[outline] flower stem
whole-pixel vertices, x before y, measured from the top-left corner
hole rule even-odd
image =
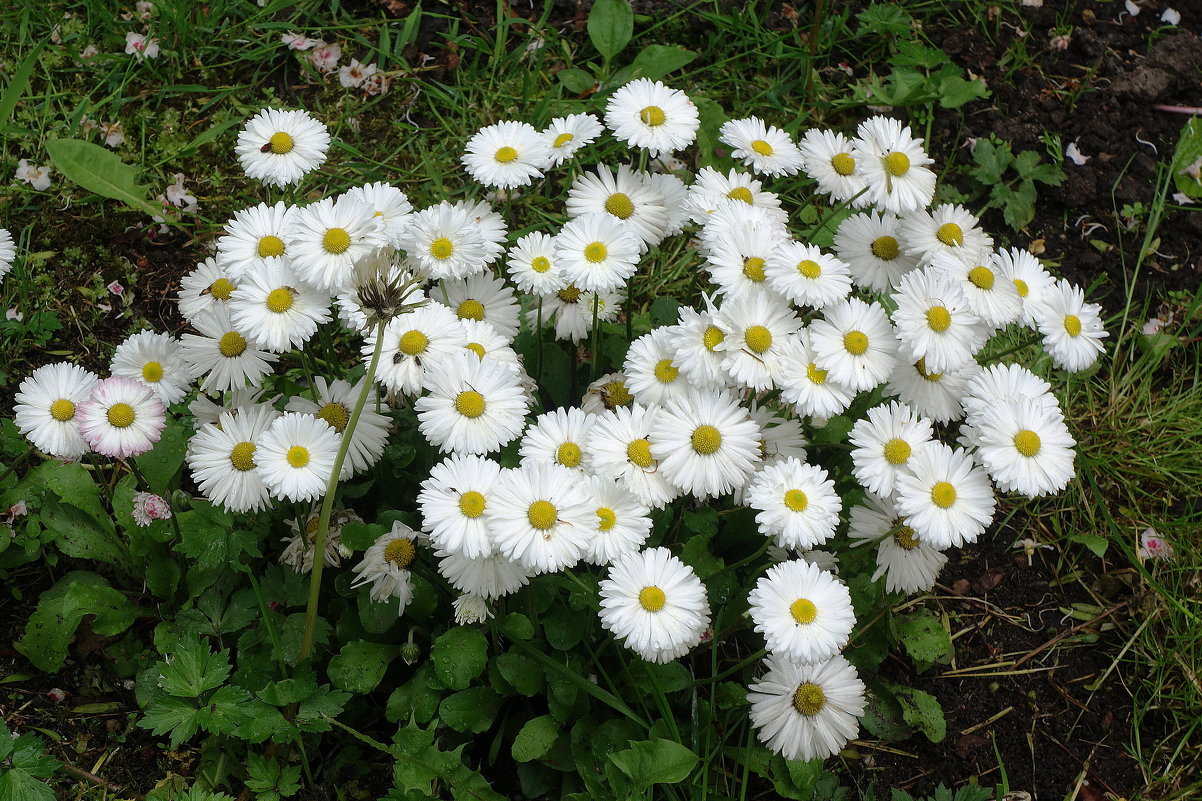
[[[342,467],[356,426],[365,405],[369,392],[374,388],[374,377],[382,350],[385,321],[380,321],[377,325],[375,347],[357,399],[342,435],[342,439],[329,477],[320,510],[314,545],[314,555],[299,658],[302,662],[312,655],[323,568],[325,564],[325,549],[333,503]]]
[[[599,309],[600,299],[599,294],[594,293],[592,315],[592,341],[591,354],[592,358],[591,373],[591,381],[596,381],[599,376],[600,360],[600,352],[599,354],[600,340]]]

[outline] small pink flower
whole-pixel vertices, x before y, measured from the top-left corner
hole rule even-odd
[[[126,44],[125,53],[136,56],[139,61],[145,58],[152,59],[158,57],[160,50],[158,40],[154,38],[150,38],[132,31],[126,33]]]
[[[24,320],[24,314],[14,307],[10,307],[5,314],[6,320],[20,322]]]
[[[184,176],[181,172],[173,175],[174,183],[165,189],[165,195],[168,202],[188,213],[194,213],[198,211],[197,197],[188,193],[184,185]]]
[[[136,524],[143,527],[149,526],[153,520],[164,520],[172,517],[172,513],[169,505],[165,499],[155,494],[147,492],[138,492],[133,497],[133,506],[131,510],[131,514]]]
[[[28,514],[28,508],[25,501],[21,500],[10,506],[4,520],[5,523],[11,526],[15,519]]]
[[[308,57],[312,65],[320,72],[325,73],[329,73],[335,70],[341,57],[341,47],[337,44],[324,44],[309,53]]]
[[[92,44],[88,44],[80,54],[80,59],[85,60],[91,59],[97,55],[99,51],[96,45]]]
[[[1146,321],[1141,330],[1141,333],[1145,335],[1154,335],[1160,332],[1161,328],[1166,324],[1166,321],[1158,317],[1153,317]]]
[[[387,73],[375,71],[377,66],[373,64],[369,67],[374,71],[367,78],[362,86],[363,90],[367,96],[373,96],[386,94],[390,87],[392,79]]]
[[[20,159],[15,175],[16,179],[29,184],[34,189],[38,191],[44,191],[50,187],[50,168],[31,164],[25,159]]]
[[[375,64],[367,65],[363,65],[356,59],[352,58],[349,66],[344,66],[339,68],[339,79],[342,86],[348,88],[355,88],[360,86],[372,75],[376,72],[377,68]]]
[[[48,690],[46,694],[48,698],[57,703],[60,703],[66,699],[67,693],[63,690],[59,688],[53,688]]]
[[[113,294],[117,296],[122,296],[125,290],[122,284],[114,280],[113,282],[109,283],[106,288]]]
[[[1054,50],[1062,51],[1067,49],[1071,41],[1071,36],[1064,34],[1060,34],[1051,38],[1050,43],[1050,47]]]
[[[323,46],[327,43],[320,39],[310,38],[300,33],[292,32],[287,32],[281,35],[281,42],[293,50],[305,51],[317,47]]]
[[[154,6],[152,2],[148,2],[145,0],[140,0],[135,3],[135,10],[142,20],[147,20],[152,18]]]
[[[124,142],[125,138],[123,131],[123,127],[120,122],[115,121],[111,123],[101,123],[99,127],[108,147],[117,148]]]
[[[1175,555],[1173,547],[1156,532],[1154,528],[1148,527],[1141,535],[1141,546],[1138,553],[1143,560],[1156,559],[1172,559]]]

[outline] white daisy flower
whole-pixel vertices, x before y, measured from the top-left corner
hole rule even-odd
[[[428,478],[422,482],[417,502],[422,514],[422,529],[428,533],[432,542],[441,554],[455,554],[468,559],[478,559],[490,556],[495,552],[486,515],[501,468],[498,463],[480,456],[453,454],[431,469]]]
[[[727,206],[716,211],[708,218],[703,236],[706,241],[706,257],[711,279],[719,288],[719,293],[732,300],[772,293],[767,282],[766,264],[777,246],[787,240],[785,229],[757,215],[747,215],[748,209],[741,209],[737,206]],[[728,215],[747,219],[745,223],[732,225],[727,223]]]
[[[726,354],[718,348],[725,338],[726,332],[716,324],[716,314],[710,298],[703,294],[704,312],[684,305],[678,309],[678,324],[673,327],[674,333],[672,345],[675,351],[673,362],[690,382],[697,387],[718,389],[725,385],[728,379],[720,367]]]
[[[1002,491],[1018,492],[1031,498],[1062,491],[1074,476],[1075,441],[1062,419],[1057,415],[1050,414],[1034,399],[1019,398],[992,404],[988,413],[982,415],[976,424],[973,438],[977,445],[977,457]]]
[[[774,565],[760,578],[748,597],[750,615],[758,632],[764,634],[769,653],[795,663],[818,663],[836,655],[847,645],[855,620],[849,591],[845,585],[829,573],[804,560],[793,560]]]
[[[702,499],[727,493],[744,484],[760,461],[759,446],[761,432],[745,408],[730,394],[694,394],[670,400],[654,419],[649,436],[652,456],[657,460],[664,478],[685,492]]]
[[[373,215],[382,226],[387,245],[394,248],[400,247],[401,237],[409,222],[413,207],[406,194],[401,189],[384,182],[375,182],[353,187],[346,191],[342,196],[361,201],[374,211]]]
[[[653,525],[648,506],[637,497],[612,479],[602,476],[592,476],[589,480],[589,490],[591,499],[596,508],[593,533],[584,559],[591,564],[600,566],[610,564],[628,554],[638,552],[649,536]]]
[[[788,418],[786,410],[760,405],[754,401],[749,405],[749,413],[761,430],[761,439],[759,445],[763,466],[776,464],[790,457],[803,462],[807,455],[806,447],[807,443],[800,420]]]
[[[425,367],[438,364],[448,357],[461,351],[467,343],[464,330],[453,312],[442,304],[429,304],[394,318],[387,323],[382,334],[384,340],[375,378],[378,382],[391,391],[406,394],[416,394],[422,390]],[[376,336],[373,330],[365,339],[361,352],[364,362],[370,361],[376,345]]]
[[[990,331],[972,311],[970,305],[956,283],[945,272],[924,268],[905,275],[892,299],[897,308],[892,317],[901,346],[902,358],[911,362],[923,359],[928,369],[937,372],[952,370],[970,362],[989,337]]]
[[[832,537],[839,522],[839,514],[842,503],[835,490],[834,483],[823,468],[805,464],[792,456],[761,469],[749,483],[745,493],[746,503],[752,508],[757,510],[756,521],[764,535],[775,539],[777,545],[786,548],[808,550]]]
[[[724,174],[708,166],[698,171],[694,183],[690,186],[688,204],[692,219],[699,224],[707,226],[715,211],[751,207],[764,219],[782,226],[788,222],[788,214],[781,206],[779,196],[762,189],[763,183],[750,174],[733,169]]]
[[[878,207],[900,215],[924,208],[930,204],[934,194],[936,176],[928,166],[933,162],[924,151],[922,139],[912,138],[909,127],[894,119],[883,117],[874,117],[859,124],[853,152],[863,172],[867,187],[866,197]]]
[[[806,131],[799,146],[804,172],[817,182],[819,192],[830,195],[836,202],[850,202],[853,207],[860,208],[870,204],[865,174],[852,141],[841,133],[824,129],[812,128]]]
[[[397,615],[402,615],[413,594],[411,567],[417,556],[418,534],[401,522],[395,520],[389,532],[381,536],[366,550],[362,559],[352,570],[357,576],[351,585],[353,589],[370,583],[370,599],[378,604],[395,598],[399,602]]]
[[[610,410],[624,406],[628,407],[634,405],[634,397],[629,388],[626,377],[621,371],[601,376],[587,387],[578,407],[587,414],[598,415]]]
[[[189,442],[186,458],[194,480],[206,498],[232,512],[249,512],[267,508],[270,504],[270,497],[260,475],[256,470],[255,455],[261,436],[281,414],[267,404],[258,404],[237,414],[226,412],[221,414],[218,424],[203,424]]]
[[[464,348],[476,354],[478,358],[507,366],[524,377],[524,367],[520,357],[510,344],[512,339],[501,334],[489,323],[473,320],[460,320],[459,324],[467,341]]]
[[[442,359],[433,370],[428,368],[422,382],[429,394],[416,400],[414,406],[420,431],[427,440],[444,452],[483,454],[497,450],[520,435],[528,406],[524,392],[515,373],[504,365],[481,360],[473,353],[461,351]]]
[[[624,227],[638,239],[640,252],[660,242],[664,236],[668,217],[664,196],[641,179],[639,174],[626,165],[620,165],[615,176],[608,165],[597,165],[594,173],[583,173],[575,178],[568,193],[566,204],[567,215],[571,218],[594,214],[605,214]]]
[[[80,433],[78,423],[78,407],[89,400],[92,390],[100,380],[96,375],[76,365],[60,362],[39,367],[21,382],[15,396],[14,421],[19,431],[39,450],[51,456],[65,460],[78,459],[89,451],[89,446]]]
[[[694,572],[665,548],[654,548],[620,557],[610,568],[606,578],[600,582],[600,618],[602,625],[627,647],[649,662],[662,664],[678,658],[699,644],[710,622],[710,610],[704,586]]]
[[[824,420],[841,413],[849,407],[855,395],[855,391],[831,377],[828,371],[818,366],[816,354],[811,344],[810,331],[807,327],[786,342],[781,357],[784,367],[779,383],[782,399],[791,404],[799,414],[820,420]]]
[[[940,549],[975,541],[993,519],[996,502],[989,478],[983,469],[974,465],[970,455],[962,449],[954,449],[940,442],[933,442],[914,453],[908,464],[910,471],[897,476],[895,505],[897,513],[906,519],[918,536]]]
[[[715,348],[724,355],[720,366],[734,385],[757,390],[775,389],[777,380],[783,377],[785,366],[783,359],[784,345],[801,327],[801,322],[786,303],[776,296],[766,293],[730,300],[724,303],[714,318],[726,336]]]
[[[846,263],[855,284],[874,293],[885,293],[898,284],[904,275],[917,267],[917,259],[905,253],[900,220],[891,213],[879,213],[870,211],[850,216],[841,222],[835,235],[833,248],[837,256]]]
[[[1101,320],[1101,306],[1084,302],[1084,291],[1061,278],[1036,301],[1028,303],[1027,309],[1043,339],[1044,346],[1057,367],[1074,373],[1092,366],[1104,349],[1101,340],[1108,336]]]
[[[292,111],[268,108],[261,111],[240,131],[235,151],[247,176],[266,184],[282,187],[299,182],[306,174],[320,166],[325,160],[330,141],[327,127],[303,110]]]
[[[700,123],[698,109],[683,91],[669,88],[659,81],[641,78],[620,87],[608,100],[604,117],[605,123],[618,139],[626,143],[632,148],[646,148],[652,158],[688,147],[695,139]]]
[[[337,316],[341,325],[350,331],[365,336],[372,331],[381,317],[388,318],[397,313],[404,313],[428,300],[426,292],[418,286],[418,278],[409,268],[415,265],[400,252],[386,247],[378,250],[355,264],[355,275],[351,287],[339,293],[335,300]]]
[[[191,365],[193,375],[206,376],[201,384],[202,391],[227,391],[248,385],[259,386],[264,376],[272,371],[271,364],[279,359],[277,355],[250,347],[247,335],[233,327],[225,306],[220,304],[192,319],[192,324],[200,331],[200,335],[186,333],[181,336],[181,350],[186,361]]]
[[[1042,414],[1050,414],[1062,420],[1063,416],[1056,396],[1052,394],[1050,384],[1023,366],[1014,364],[995,364],[982,369],[970,379],[960,400],[970,426],[974,426],[987,419],[996,403],[1025,398],[1037,401]]]
[[[235,416],[252,410],[260,406],[270,406],[283,396],[279,395],[260,403],[265,390],[254,387],[248,387],[227,392],[221,393],[220,402],[215,402],[202,392],[188,405],[189,413],[195,418],[193,427],[195,431],[205,424],[218,424],[222,414],[228,412]]]
[[[408,225],[399,238],[399,244],[420,267],[422,271],[435,278],[461,278],[481,271],[485,268],[487,252],[483,233],[466,209],[444,202],[411,215]]]
[[[273,205],[263,203],[237,212],[225,225],[225,234],[217,239],[216,262],[231,278],[238,279],[247,272],[266,263],[275,264],[287,257],[287,240],[297,209],[280,201]]]
[[[130,336],[117,346],[110,364],[111,375],[134,379],[146,385],[167,405],[178,403],[186,396],[195,377],[183,356],[179,342],[168,334],[146,330]]]
[[[620,289],[636,271],[640,255],[640,242],[628,227],[613,215],[601,213],[588,213],[567,222],[554,239],[554,261],[568,282],[585,291],[614,291]]]
[[[719,137],[720,141],[732,148],[730,156],[756,172],[773,176],[795,175],[802,166],[802,155],[788,134],[777,127],[768,125],[757,117],[753,116],[745,119],[729,120],[721,126]]]
[[[568,339],[576,343],[586,338],[591,331],[595,312],[599,323],[614,321],[620,311],[624,293],[607,291],[596,293],[584,291],[572,284],[550,295],[544,296],[544,320],[553,316],[556,339]]]
[[[975,361],[970,361],[952,370],[940,373],[928,370],[924,361],[920,359],[912,363],[900,359],[883,390],[884,396],[894,396],[923,416],[940,423],[946,423],[963,418],[964,413],[960,401],[967,391],[968,382],[982,369]]]
[[[749,688],[750,716],[759,741],[784,759],[807,761],[836,755],[859,731],[858,719],[864,714],[866,689],[853,666],[843,656],[834,656],[830,660],[815,664],[796,664],[774,655],[764,659],[767,673]]]
[[[659,469],[659,463],[652,454],[649,436],[659,410],[634,403],[629,408],[621,407],[598,413],[590,430],[586,448],[592,457],[593,474],[614,480],[651,508],[663,508],[680,494],[680,490],[667,481]]]
[[[355,263],[387,243],[383,226],[372,207],[359,198],[344,195],[336,199],[326,198],[298,210],[289,233],[286,246],[292,269],[299,278],[317,290],[330,294],[348,289],[353,283]]]
[[[87,401],[78,405],[76,412],[80,435],[96,453],[112,458],[122,459],[148,452],[159,439],[166,425],[164,405],[149,387],[139,381],[122,377],[110,377],[95,384]]]
[[[912,454],[929,444],[935,438],[931,422],[918,416],[906,405],[895,401],[868,409],[867,416],[856,422],[847,438],[853,446],[851,454],[856,480],[867,489],[883,497],[891,497],[898,475],[905,471]]]
[[[16,248],[12,235],[8,230],[0,228],[0,282],[5,277],[12,268],[16,257]]]
[[[507,189],[529,185],[533,180],[542,176],[543,170],[550,166],[550,150],[544,136],[528,123],[513,121],[502,121],[480,129],[467,142],[461,161],[469,174],[483,186]]]
[[[575,155],[580,149],[594,141],[603,131],[602,123],[594,114],[581,114],[554,118],[548,127],[542,133],[548,149],[550,166],[558,166]]]
[[[645,185],[662,195],[667,217],[662,229],[663,238],[667,238],[682,233],[690,218],[687,203],[689,188],[681,179],[670,173],[644,172],[638,174]]]
[[[589,473],[591,460],[587,447],[588,435],[595,417],[573,407],[556,409],[536,417],[527,428],[523,436],[519,451],[523,463],[538,464],[557,464],[585,473]]]
[[[940,571],[948,561],[948,557],[929,543],[919,538],[903,519],[897,517],[891,504],[877,495],[869,493],[865,496],[864,505],[851,508],[848,534],[854,547],[869,544],[877,544],[876,558],[878,567],[870,579],[874,582],[884,576],[886,593],[900,592],[907,595],[932,589]]]
[[[908,254],[916,257],[921,265],[928,265],[935,254],[940,253],[976,259],[991,251],[993,246],[992,238],[983,231],[977,218],[958,204],[943,204],[930,211],[919,209],[904,216],[901,222],[902,230]]]
[[[369,390],[345,455],[342,478],[365,471],[379,462],[387,445],[389,427],[392,421],[388,414],[389,409],[378,396],[378,392],[374,387]],[[337,434],[343,435],[363,387],[363,377],[354,385],[342,380],[327,381],[323,376],[315,376],[315,401],[300,395],[290,397],[284,410],[311,415],[326,422]]]
[[[971,310],[986,324],[995,330],[1018,321],[1022,313],[1022,300],[1013,281],[1006,280],[999,267],[994,252],[990,251],[971,258],[967,254],[935,253],[931,259],[931,269],[942,271],[955,280],[967,299]]]
[[[484,200],[470,201],[455,202],[452,207],[465,213],[469,221],[481,235],[484,247],[484,264],[489,266],[505,253],[508,231],[504,218]],[[440,274],[433,277],[447,277]]]
[[[483,623],[492,618],[493,614],[488,608],[486,599],[475,594],[465,593],[456,598],[453,604],[454,617],[456,625],[467,625]]]
[[[341,437],[325,421],[306,414],[288,412],[277,418],[261,435],[254,453],[255,469],[272,497],[294,501],[313,501],[323,496],[333,468]]]
[[[493,600],[513,593],[525,586],[536,573],[497,553],[482,557],[472,558],[456,553],[439,552],[440,561],[437,571],[458,591]]]
[[[568,282],[555,256],[555,238],[547,234],[535,232],[522,236],[508,252],[507,271],[510,278],[519,290],[526,293],[538,295],[547,295],[564,288]]]
[[[236,330],[247,332],[254,347],[274,353],[283,353],[300,347],[315,334],[319,325],[330,320],[330,295],[313,289],[293,272],[285,262],[254,267],[243,275],[238,291],[231,297],[228,306],[231,323]]]
[[[596,507],[589,496],[587,478],[558,464],[526,464],[520,467],[503,471],[496,481],[492,498],[485,511],[496,548],[500,554],[536,573],[553,572],[574,566],[586,554],[596,518]]]
[[[1036,327],[1030,308],[1036,303],[1053,287],[1055,280],[1044,268],[1040,260],[1027,251],[1017,248],[997,251],[994,258],[999,272],[1014,285],[1022,302],[1023,308],[1021,318],[1024,324],[1030,327]]]
[[[214,258],[210,257],[197,264],[196,268],[181,278],[181,288],[178,294],[178,308],[181,316],[191,323],[204,313],[210,311],[216,307],[224,307],[237,287],[237,281],[232,275],[229,268],[220,266]]]
[[[818,247],[789,239],[780,242],[772,249],[763,267],[770,287],[796,305],[820,309],[845,299],[851,291],[850,267],[839,259],[824,253]]]
[[[517,335],[519,328],[519,305],[511,288],[487,271],[461,279],[450,279],[442,281],[430,291],[431,298],[453,310],[459,320],[487,322],[499,333],[511,340]]]
[[[627,385],[638,401],[647,406],[662,405],[669,398],[678,396],[683,393],[694,391],[697,387],[682,376],[679,368],[674,362],[675,349],[673,344],[676,335],[675,326],[661,326],[638,338],[630,344],[622,370],[627,379]],[[707,388],[718,389],[711,385]]]
[[[898,346],[893,328],[883,309],[877,303],[868,303],[853,297],[824,309],[824,318],[809,325],[810,342],[818,365],[827,370],[834,380],[856,391],[870,390],[887,379],[895,366]]]

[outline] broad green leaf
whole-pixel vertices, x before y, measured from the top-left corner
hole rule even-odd
[[[574,68],[562,70],[556,75],[566,89],[575,94],[582,94],[592,89],[596,84],[594,77],[589,73],[583,70]]]
[[[527,721],[514,739],[511,751],[513,758],[519,762],[528,762],[541,757],[549,751],[561,732],[560,724],[549,715],[543,715]]]
[[[629,0],[596,0],[590,10],[587,22],[587,30],[591,41],[597,50],[607,61],[619,53],[629,42],[633,36],[634,16]]]
[[[34,613],[30,616],[24,635],[15,647],[39,669],[48,672],[56,672],[66,659],[68,646],[78,626],[85,616],[95,616],[90,626],[95,633],[106,636],[119,634],[129,627],[141,611],[122,594],[110,586],[104,578],[88,571],[75,571],[68,574],[43,594]]]
[[[26,89],[37,62],[37,58],[46,43],[42,42],[36,45],[12,75],[9,82],[0,98],[0,126],[7,125],[12,116],[18,101]]]
[[[895,616],[892,621],[896,641],[900,642],[919,670],[925,670],[937,662],[949,662],[952,652],[952,645],[949,635],[937,618],[925,609],[908,614]]]
[[[42,509],[41,520],[46,529],[53,533],[53,542],[62,553],[75,558],[97,561],[118,567],[127,572],[132,571],[133,567],[129,560],[125,545],[117,540],[111,529],[111,520],[107,527],[95,518],[75,507],[47,499]]]
[[[699,761],[698,756],[685,746],[671,740],[656,738],[650,740],[631,742],[629,748],[609,754],[609,760],[629,778],[636,791],[645,789],[656,783],[671,784],[681,782],[689,776]]]
[[[712,555],[708,548],[709,537],[700,534],[690,538],[681,551],[679,557],[685,564],[692,568],[697,577],[704,580],[720,572],[725,566],[725,562],[721,559]]]
[[[439,708],[439,716],[441,721],[457,731],[478,734],[484,732],[492,725],[501,703],[501,697],[489,687],[472,687],[450,695],[443,700]]]
[[[327,671],[329,677],[334,686],[346,691],[359,694],[371,692],[381,681],[389,663],[399,653],[395,646],[376,643],[360,640],[344,645],[338,654],[331,659]]]
[[[99,490],[91,473],[78,462],[66,463],[51,461],[44,463],[32,471],[38,483],[43,484],[61,501],[87,513],[107,530],[112,531],[113,526],[99,494]]]
[[[1178,191],[1194,198],[1202,198],[1202,118],[1192,117],[1183,127],[1176,146],[1171,166],[1175,187]]]
[[[206,641],[195,637],[187,637],[179,639],[167,658],[157,664],[158,683],[166,693],[177,697],[196,698],[222,685],[230,675],[232,669],[228,649],[214,653]]]
[[[967,80],[959,75],[945,75],[940,79],[937,90],[941,107],[951,109],[958,108],[971,101],[988,97],[990,93],[984,82],[979,79]]]
[[[885,37],[897,37],[909,33],[912,23],[912,17],[898,5],[891,3],[874,3],[856,15],[860,23],[856,36],[863,36],[870,33]]]
[[[479,630],[463,627],[457,627],[449,630],[437,638],[432,646],[431,655],[436,674],[448,688],[455,690],[465,689],[471,681],[482,673],[487,662],[487,640]]]
[[[46,148],[56,168],[67,178],[90,192],[118,201],[149,216],[163,215],[163,207],[147,200],[148,188],[136,183],[137,171],[133,166],[123,163],[116,154],[99,145],[87,141],[71,139],[51,139],[46,144]]]
[[[904,720],[925,734],[932,743],[940,743],[946,737],[946,723],[941,705],[933,695],[913,688],[900,687],[896,689],[896,698],[901,707]]]
[[[643,48],[633,60],[632,65],[638,72],[640,76],[655,80],[662,79],[670,73],[682,68],[690,63],[697,57],[697,53],[676,45],[669,46],[654,44]]]
[[[1085,546],[1098,557],[1104,557],[1109,545],[1109,540],[1105,537],[1096,534],[1085,532],[1069,535],[1069,539]]]
[[[167,424],[158,441],[151,450],[138,457],[134,460],[154,493],[167,497],[174,484],[174,479],[179,472],[184,460],[187,437],[183,424],[169,415]]]
[[[516,653],[506,653],[496,656],[496,666],[503,679],[511,685],[519,693],[524,696],[532,697],[540,693],[545,685],[544,672],[538,664],[528,658]]]

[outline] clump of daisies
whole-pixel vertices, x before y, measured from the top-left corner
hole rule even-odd
[[[233,512],[252,512],[290,501],[325,510],[293,525],[282,559],[299,571],[319,570],[351,556],[335,533],[351,512],[331,513],[331,488],[379,463],[394,429],[392,410],[409,406],[437,461],[416,492],[417,527],[397,523],[352,566],[353,584],[405,613],[415,564],[429,562],[458,594],[453,617],[462,625],[489,619],[496,602],[546,573],[599,567],[599,623],[623,646],[650,663],[680,659],[714,636],[706,587],[671,541],[649,548],[656,513],[679,501],[748,507],[756,520],[745,549],[777,557],[748,590],[749,622],[767,652],[760,678],[749,688],[750,717],[761,742],[788,759],[824,759],[857,735],[866,686],[843,655],[857,622],[833,552],[846,544],[876,549],[876,574],[890,593],[931,590],[950,550],[976,542],[995,518],[999,492],[1036,496],[1062,491],[1074,475],[1075,443],[1050,384],[1019,363],[987,363],[989,341],[1024,326],[1038,333],[1054,367],[1075,372],[1090,367],[1102,351],[1101,309],[1023,250],[998,248],[970,210],[937,202],[932,161],[904,123],[881,116],[864,121],[853,135],[811,128],[799,138],[757,117],[728,120],[718,134],[737,166],[690,173],[676,157],[694,146],[701,118],[686,92],[641,78],[610,94],[602,113],[557,117],[542,130],[523,120],[500,120],[467,138],[461,160],[467,176],[518,201],[522,191],[562,190],[562,214],[518,237],[487,201],[443,201],[421,209],[393,184],[373,183],[306,203],[266,202],[232,214],[210,257],[181,281],[180,309],[194,330],[177,339],[154,332],[137,333],[118,347],[108,380],[65,363],[41,368],[18,392],[17,424],[36,446],[58,458],[77,458],[90,449],[121,459],[147,450],[163,427],[164,408],[192,399],[187,464],[203,496]],[[631,342],[621,370],[596,379],[575,407],[545,408],[514,340],[523,329],[576,343],[595,341],[600,324],[621,318],[632,283],[653,270],[668,247],[692,252],[706,285],[700,303]],[[331,140],[325,126],[303,111],[266,109],[239,133],[236,153],[248,176],[272,187],[291,187],[322,165]],[[314,348],[319,332],[335,329],[358,343],[363,377],[316,376],[291,398],[271,394],[281,356]],[[769,180],[788,176],[849,210],[837,217],[830,248],[807,239]],[[851,506],[836,490],[837,474],[808,453],[814,431],[875,399],[852,423],[846,442],[864,501]],[[583,156],[601,146],[614,156],[591,164]]]

